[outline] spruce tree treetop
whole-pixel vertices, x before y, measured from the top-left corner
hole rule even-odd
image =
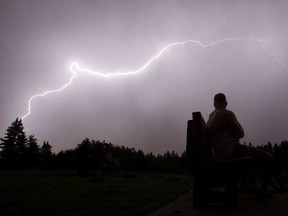
[[[27,141],[26,135],[24,131],[24,127],[21,119],[20,118],[16,118],[16,120],[12,122],[10,126],[6,130],[4,138],[1,138],[0,149],[0,157],[6,166],[13,168],[17,167],[22,163],[24,154],[25,154]]]

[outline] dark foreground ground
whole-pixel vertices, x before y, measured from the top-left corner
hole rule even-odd
[[[254,194],[240,194],[240,206],[234,209],[220,208],[194,209],[192,206],[192,192],[188,192],[188,193],[180,197],[176,200],[168,205],[149,215],[150,216],[239,216],[284,216],[288,216],[288,193],[281,193],[275,194],[273,198],[265,200],[258,200]]]
[[[42,171],[24,170],[22,171],[0,171],[0,216],[102,216],[113,216],[117,215],[124,216],[146,216],[176,199],[181,195],[191,190],[192,178],[187,175],[181,175],[154,173],[128,172],[122,172],[109,175],[103,175],[100,173],[95,173],[90,176],[80,176],[74,171]]]

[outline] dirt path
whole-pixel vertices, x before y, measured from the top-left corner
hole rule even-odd
[[[256,199],[255,195],[240,194],[240,200],[239,207],[232,209],[219,208],[201,209],[194,209],[192,206],[192,192],[189,192],[168,205],[149,215],[150,216],[213,216],[261,216],[288,216],[288,193],[283,193],[275,194],[273,198],[265,200]]]

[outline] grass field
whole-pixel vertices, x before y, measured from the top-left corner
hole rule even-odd
[[[75,172],[39,171],[0,171],[0,216],[7,216],[25,215],[30,216],[62,216],[66,215],[73,216],[109,216],[107,215],[136,216],[147,215],[173,200],[185,192],[191,189],[192,184],[192,180],[190,176],[148,173],[121,173],[117,176],[95,177],[96,176],[82,177],[78,176]]]

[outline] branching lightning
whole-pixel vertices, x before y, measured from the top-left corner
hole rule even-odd
[[[134,71],[121,72],[105,73],[98,72],[87,69],[80,68],[79,63],[72,63],[69,68],[72,75],[68,82],[61,87],[55,90],[50,90],[40,94],[37,94],[31,97],[28,102],[28,110],[26,114],[22,118],[22,120],[30,115],[32,107],[32,102],[37,98],[46,96],[46,95],[59,92],[70,86],[75,78],[79,73],[79,72],[84,73],[88,73],[96,76],[100,76],[106,78],[117,76],[124,76],[135,75],[143,71],[151,65],[155,61],[162,56],[162,54],[168,50],[173,47],[178,46],[189,44],[195,44],[203,48],[212,46],[230,41],[251,41],[260,43],[262,49],[266,54],[271,56],[274,60],[280,64],[286,69],[288,70],[288,66],[275,55],[267,50],[264,45],[265,40],[259,39],[254,39],[249,37],[241,38],[231,38],[229,37],[224,39],[215,41],[207,44],[202,43],[201,41],[193,40],[186,40],[181,42],[177,42],[169,44],[161,50],[147,62],[142,66],[138,69]]]

